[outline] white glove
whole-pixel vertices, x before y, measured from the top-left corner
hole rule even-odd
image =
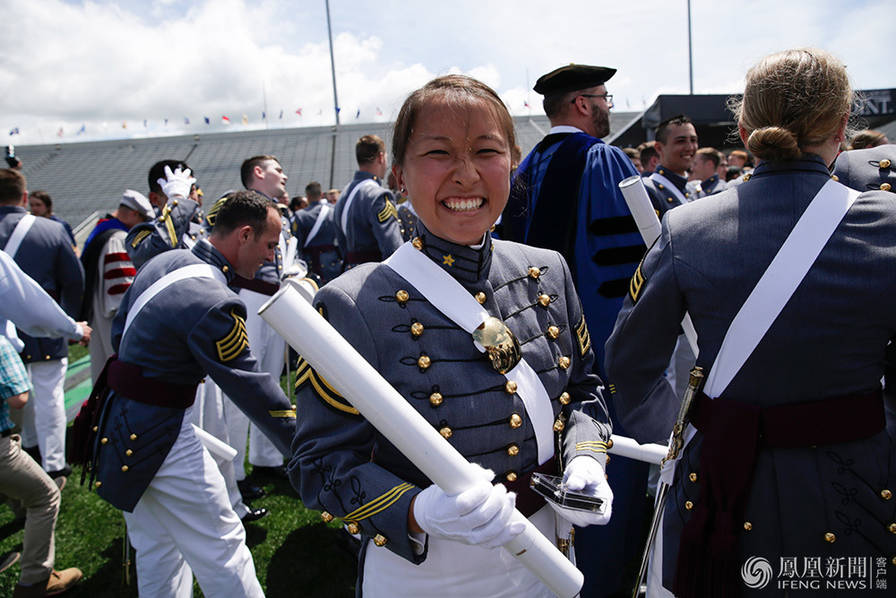
[[[157,183],[161,186],[164,194],[169,198],[177,197],[186,198],[189,196],[192,186],[197,180],[191,176],[191,169],[182,170],[179,166],[173,173],[168,165],[164,167],[165,178],[161,178],[157,179]]]
[[[522,517],[511,523],[511,518],[515,511],[515,494],[507,492],[504,486],[500,484],[493,486],[490,481],[495,475],[491,471],[475,466],[478,470],[477,475],[481,475],[481,481],[465,491],[449,496],[434,484],[419,493],[414,500],[413,514],[418,524],[427,534],[485,548],[495,548],[505,544],[521,533],[526,527]]]
[[[567,490],[595,497],[602,499],[603,503],[600,512],[591,512],[563,507],[551,501],[547,501],[556,512],[575,526],[584,527],[591,525],[604,525],[609,522],[612,512],[613,493],[605,477],[603,466],[594,458],[587,456],[577,456],[570,461],[564,472],[562,487]]]

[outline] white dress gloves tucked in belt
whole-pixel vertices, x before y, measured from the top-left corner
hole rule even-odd
[[[495,472],[474,465],[477,469],[481,480],[469,489],[454,495],[447,495],[434,483],[416,496],[413,508],[413,515],[421,529],[431,536],[443,538],[485,548],[494,548],[504,545],[522,532],[526,526],[522,518],[511,521],[515,508],[515,494],[507,491],[503,485],[491,485]]]
[[[550,501],[547,501],[557,513],[575,526],[584,527],[591,525],[604,525],[609,522],[612,512],[613,493],[607,481],[602,464],[594,458],[587,456],[577,456],[570,461],[565,469],[562,484],[566,490],[602,499],[603,503],[600,512],[591,512],[567,508]]]

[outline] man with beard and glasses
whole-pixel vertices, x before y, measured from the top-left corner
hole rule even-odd
[[[605,144],[600,138],[610,134],[609,113],[613,101],[604,84],[617,70],[606,67],[570,64],[540,77],[533,89],[544,96],[543,106],[552,126],[548,134],[520,164],[513,182],[509,201],[502,215],[501,238],[559,251],[568,263],[582,303],[594,350],[596,371],[604,381],[603,349],[645,247],[617,183],[637,173],[630,159],[621,149]],[[622,592],[636,574],[625,567],[637,560],[642,543],[640,533],[648,507],[646,500],[647,465],[614,456],[612,466],[617,508],[609,525],[576,530],[576,558],[585,574],[582,597],[609,596]],[[617,426],[611,405],[614,432],[624,434]]]

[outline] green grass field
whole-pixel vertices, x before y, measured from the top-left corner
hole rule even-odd
[[[265,507],[271,512],[267,517],[247,525],[247,542],[253,556],[258,577],[268,597],[306,597],[337,598],[354,596],[356,560],[349,550],[340,523],[323,524],[318,512],[306,509],[286,480],[267,478],[252,478],[266,489],[268,495],[251,503],[255,507]],[[78,566],[85,573],[81,584],[65,595],[72,598],[137,597],[134,551],[130,550],[129,585],[126,584],[123,549],[124,521],[120,512],[80,485],[80,469],[76,469],[63,491],[61,507],[56,530],[56,569]],[[0,556],[12,550],[22,551],[23,521],[14,521],[13,511],[5,504],[0,506]],[[0,596],[10,596],[19,575],[19,564],[0,574]],[[74,349],[70,355],[72,362],[84,354]],[[195,595],[201,596],[197,586]]]

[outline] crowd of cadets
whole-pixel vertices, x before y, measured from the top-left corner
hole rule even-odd
[[[348,269],[368,261],[381,261],[412,237],[417,220],[412,206],[389,175],[389,159],[382,139],[367,134],[356,142],[357,172],[344,188],[325,191],[316,180],[305,185],[304,194],[290,197],[286,189],[287,175],[276,157],[267,154],[246,159],[241,170],[243,186],[277,203],[282,220],[281,240],[271,262],[266,262],[252,281],[237,276],[232,284],[248,307],[247,328],[251,348],[262,369],[278,377],[284,365],[285,343],[253,311],[278,289],[283,278],[305,272],[321,286]],[[31,214],[54,220],[52,237],[70,240],[70,247],[52,249],[72,258],[54,262],[55,271],[43,273],[28,270],[33,248],[20,251],[15,260],[31,275],[78,320],[86,320],[95,331],[91,344],[92,374],[95,382],[107,357],[113,353],[110,329],[120,303],[138,270],[153,257],[169,249],[190,248],[208,236],[226,196],[202,205],[201,172],[189,174],[186,162],[163,159],[149,170],[147,197],[135,190],[125,190],[115,209],[101,218],[82,248],[80,262],[74,258],[77,249],[69,225],[52,215],[52,200],[47,192],[33,191],[27,199]],[[714,194],[748,179],[753,167],[750,156],[740,149],[724,153],[712,147],[698,147],[695,126],[684,115],[662,122],[654,140],[624,151],[645,183],[658,214],[682,204]],[[234,510],[245,523],[263,517],[267,511],[247,506],[265,491],[247,480],[244,468],[247,432],[251,438],[248,459],[257,472],[285,476],[281,453],[245,418],[211,382],[200,389],[195,410],[200,413],[221,413],[223,417],[195,416],[195,421],[239,451],[232,463],[219,463]],[[41,438],[59,426],[41,426],[42,412],[37,412],[26,425],[23,447],[62,488],[71,471],[57,446],[65,440]],[[63,375],[67,366],[64,354],[22,355],[32,377],[50,364]],[[40,393],[50,393],[59,404],[64,376],[55,376],[52,385],[32,379],[34,399],[41,405]],[[855,149],[886,143],[887,139],[870,130],[855,136]],[[177,197],[168,197],[164,190],[184,172],[190,184]],[[73,301],[63,293],[76,286],[79,294],[86,273],[83,301]],[[15,211],[24,213],[24,202],[14,201]],[[61,583],[74,584],[80,575],[67,577]],[[10,554],[3,565],[10,566],[16,559]],[[42,453],[45,447],[55,447],[52,454]],[[6,245],[11,229],[0,240]],[[9,214],[0,212],[0,225]],[[65,280],[65,289],[55,282]]]

